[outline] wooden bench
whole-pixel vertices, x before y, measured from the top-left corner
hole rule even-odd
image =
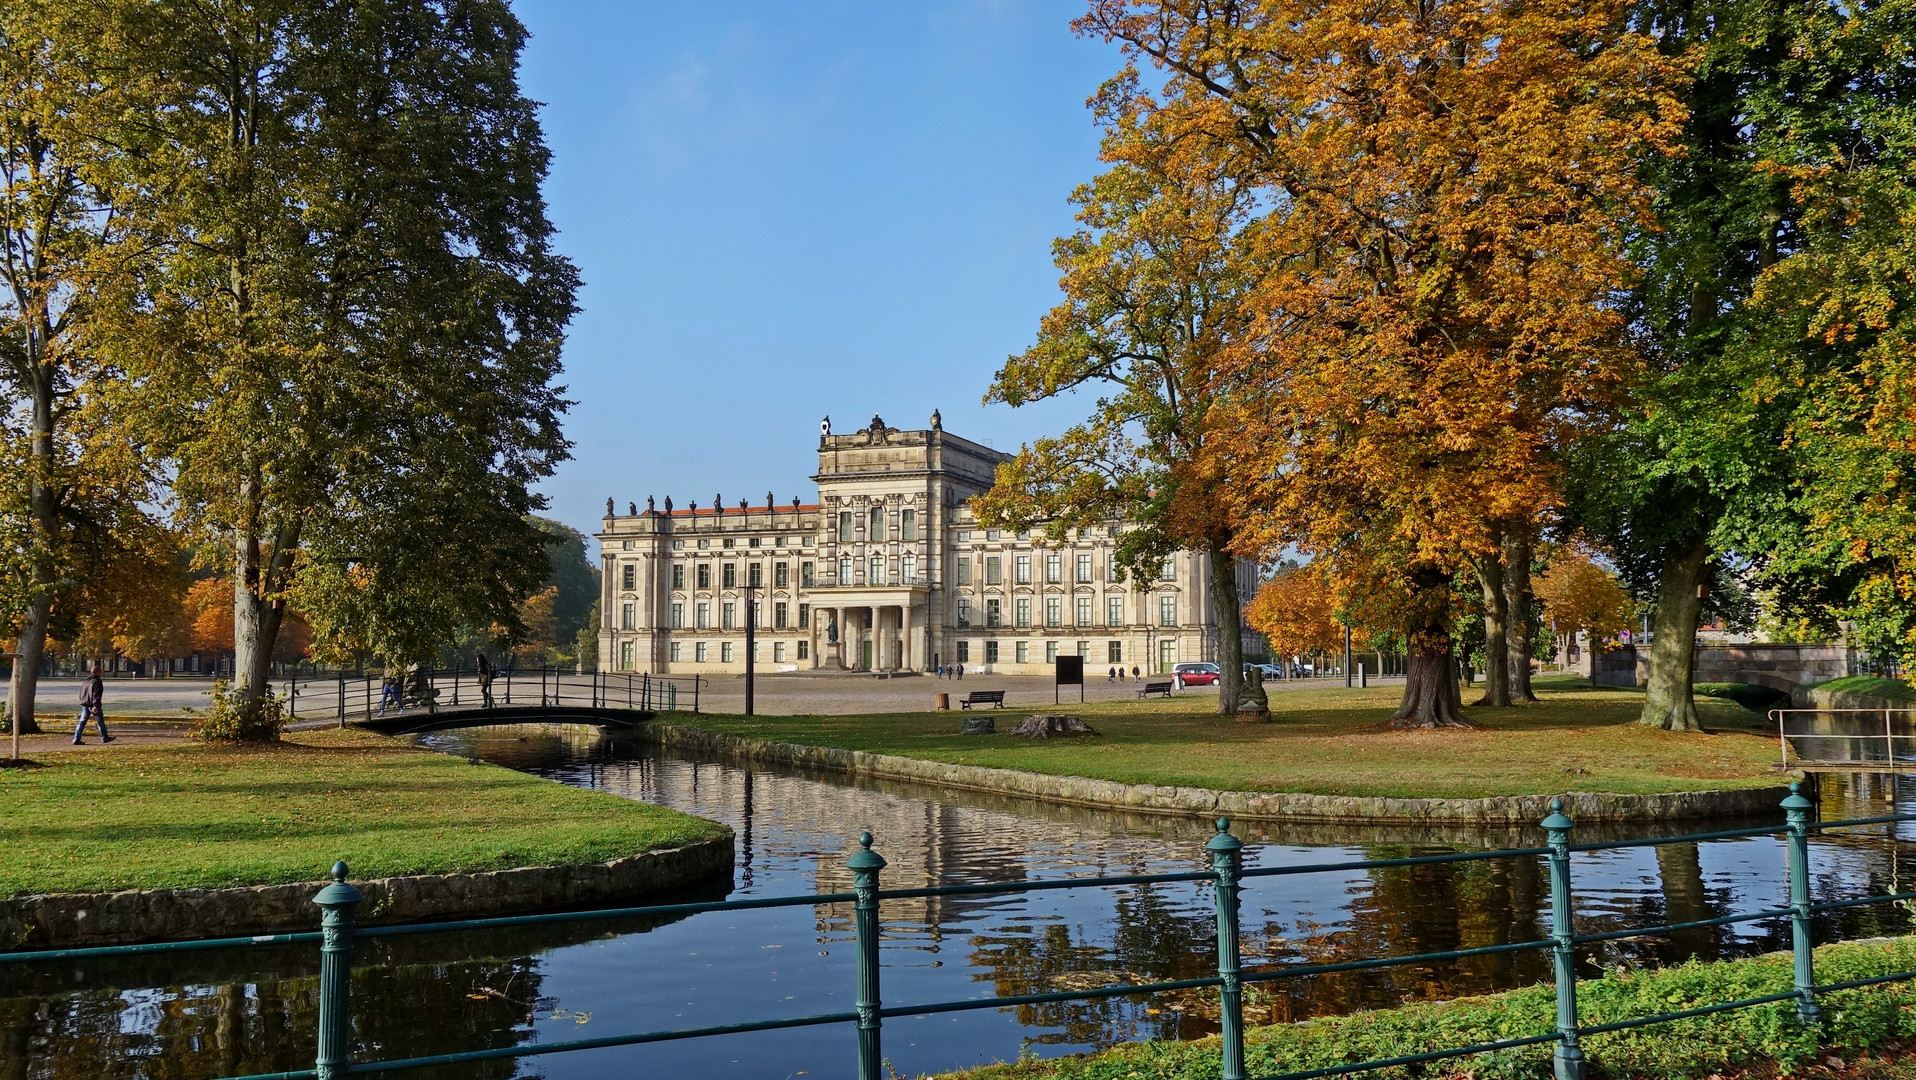
[[[1143,689],[1138,691],[1138,696],[1140,700],[1153,695],[1161,696],[1168,698],[1172,697],[1174,683],[1170,681],[1147,682]]]
[[[962,709],[969,709],[975,704],[991,704],[998,708],[1004,708],[1005,690],[980,690],[970,692],[960,703]]]

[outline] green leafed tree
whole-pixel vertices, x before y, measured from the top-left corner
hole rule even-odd
[[[1209,555],[1209,592],[1218,626],[1219,712],[1235,714],[1243,676],[1235,529],[1224,516],[1218,476],[1206,468],[1203,448],[1211,427],[1211,376],[1218,354],[1245,330],[1241,302],[1246,283],[1234,249],[1234,235],[1247,218],[1249,197],[1219,170],[1163,166],[1166,147],[1154,146],[1123,111],[1134,98],[1128,76],[1116,82],[1099,101],[1107,155],[1124,159],[1072,195],[1083,229],[1053,243],[1066,299],[1042,318],[1037,343],[1002,367],[985,399],[1017,406],[1066,395],[1095,396],[1089,417],[1059,436],[1035,440],[1000,468],[993,489],[974,504],[982,519],[1013,529],[1040,527],[1055,541],[1072,530],[1130,523],[1118,536],[1117,555],[1135,582],[1151,582],[1167,554],[1192,547]]]
[[[392,661],[427,660],[464,625],[514,624],[514,604],[545,575],[544,538],[527,518],[542,503],[528,488],[567,453],[558,420],[566,404],[554,382],[578,276],[553,250],[540,187],[549,161],[534,109],[516,81],[525,29],[499,0],[328,2],[320,0],[98,0],[65,8],[69,20],[119,62],[103,70],[95,112],[102,144],[116,148],[96,178],[139,243],[109,265],[108,313],[90,340],[127,373],[121,404],[170,464],[180,524],[214,549],[234,588],[236,701],[242,735],[251,731],[286,607],[307,613],[322,653],[364,648]]]

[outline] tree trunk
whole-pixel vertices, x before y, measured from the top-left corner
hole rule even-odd
[[[29,511],[31,582],[26,617],[18,638],[9,693],[10,723],[17,724],[20,734],[39,734],[42,730],[36,723],[37,684],[50,624],[53,594],[58,578],[55,554],[60,528],[56,474],[53,403],[55,370],[39,360],[45,330],[39,326],[29,326],[27,337],[33,428],[29,441]]]
[[[1407,645],[1406,684],[1400,707],[1389,723],[1396,729],[1423,729],[1477,726],[1461,714],[1457,664],[1450,629],[1449,574],[1440,570],[1424,569],[1412,572],[1413,597],[1406,614]]]
[[[1694,699],[1692,686],[1695,642],[1701,604],[1698,590],[1710,552],[1707,538],[1699,538],[1690,544],[1672,549],[1666,556],[1662,570],[1653,624],[1648,685],[1640,722],[1670,731],[1702,731]]]
[[[1506,581],[1500,554],[1490,554],[1481,559],[1478,569],[1484,603],[1485,669],[1486,693],[1474,704],[1478,706],[1507,707],[1510,703],[1508,624]]]
[[[237,538],[234,595],[234,689],[242,739],[273,739],[277,734],[263,722],[263,699],[270,689],[271,660],[283,618],[284,605],[270,598],[282,591],[295,537],[283,529],[263,566],[261,544],[256,536],[242,534]]]
[[[1510,529],[1505,538],[1505,594],[1507,598],[1507,620],[1509,679],[1509,695],[1511,703],[1529,703],[1538,701],[1531,682],[1531,645],[1534,626],[1533,598],[1530,580],[1532,549],[1527,522],[1525,527]]]
[[[1235,716],[1239,706],[1243,683],[1243,667],[1241,622],[1242,614],[1236,579],[1237,561],[1226,549],[1224,542],[1213,542],[1209,551],[1211,601],[1214,609],[1218,638],[1217,662],[1220,668],[1218,713]]]

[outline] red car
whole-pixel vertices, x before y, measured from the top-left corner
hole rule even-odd
[[[1179,687],[1202,685],[1215,685],[1219,680],[1222,670],[1216,664],[1205,662],[1192,662],[1175,664],[1172,673]]]

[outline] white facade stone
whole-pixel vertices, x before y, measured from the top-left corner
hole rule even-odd
[[[748,591],[760,607],[755,630],[759,671],[921,671],[962,662],[968,672],[1047,674],[1054,656],[1083,651],[1089,676],[1116,666],[1160,673],[1176,662],[1216,659],[1216,623],[1208,588],[1209,556],[1197,551],[1178,552],[1160,579],[1115,581],[1111,566],[1122,523],[1074,532],[1063,543],[981,527],[967,501],[990,488],[996,467],[1010,456],[944,432],[935,413],[929,430],[899,430],[874,417],[869,427],[847,434],[820,433],[816,503],[678,507],[608,515],[599,534],[603,563],[599,663],[604,670],[661,673],[744,671],[744,601]],[[1240,570],[1240,601],[1256,583],[1253,569]]]

